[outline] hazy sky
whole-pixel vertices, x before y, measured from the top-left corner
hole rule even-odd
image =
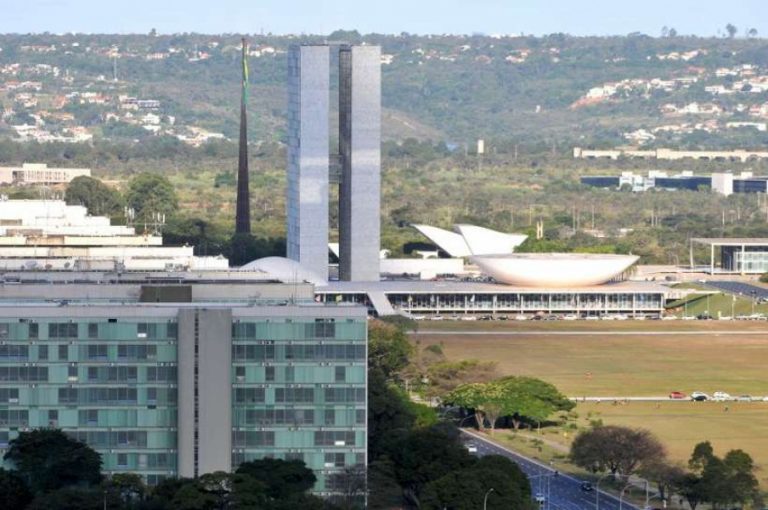
[[[743,33],[749,28],[756,28],[762,37],[768,36],[768,0],[537,0],[196,0],[0,0],[0,32],[27,33],[31,32],[144,33],[155,27],[159,33],[188,32],[215,33],[227,32],[248,33],[301,33],[326,34],[338,28],[356,29],[363,33],[431,33],[540,34],[563,32],[579,35],[625,34],[636,31],[656,36],[664,25],[676,28],[679,34],[716,35],[730,21]]]

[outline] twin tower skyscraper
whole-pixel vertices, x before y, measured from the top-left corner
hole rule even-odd
[[[328,271],[330,193],[332,185],[338,185],[339,259],[339,279],[345,281],[378,281],[380,249],[381,73],[380,48],[375,46],[331,45],[298,45],[291,47],[288,57],[288,134],[287,233],[287,256],[327,281]],[[331,146],[331,84],[331,64],[338,61],[338,148]]]

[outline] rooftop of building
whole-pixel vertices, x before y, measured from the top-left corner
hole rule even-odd
[[[669,288],[656,282],[648,281],[625,281],[587,287],[557,288],[523,287],[495,283],[471,281],[455,281],[445,280],[433,281],[411,280],[391,280],[376,282],[352,282],[332,281],[325,285],[316,287],[316,293],[353,293],[382,292],[386,294],[399,293],[419,293],[450,294],[485,293],[511,294],[518,293],[540,293],[545,294],[568,293],[588,294],[595,293],[605,294],[632,293],[669,293]]]
[[[695,243],[713,246],[768,246],[768,238],[691,238],[691,241]]]

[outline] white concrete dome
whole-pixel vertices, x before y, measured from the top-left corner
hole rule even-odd
[[[470,259],[487,275],[499,282],[522,287],[540,287],[547,288],[570,287],[584,287],[602,284],[621,274],[634,264],[639,257],[631,255],[562,253],[525,253],[523,254],[491,255],[474,256]]]
[[[496,231],[487,228],[471,225],[459,224],[454,226],[455,230],[463,237],[470,250],[473,255],[508,254],[514,252],[515,249],[527,239],[527,235],[521,234],[509,234]]]
[[[296,261],[291,259],[276,256],[262,258],[248,263],[238,268],[243,271],[256,271],[265,273],[271,278],[285,283],[300,282],[308,282],[318,285],[322,285],[326,283],[324,279],[304,267]]]

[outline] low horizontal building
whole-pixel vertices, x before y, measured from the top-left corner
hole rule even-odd
[[[710,253],[709,263],[702,269],[711,274],[760,274],[768,272],[768,239],[762,238],[691,238],[691,264],[696,266],[693,256],[693,244],[708,246]]]
[[[66,184],[70,182],[75,178],[81,176],[91,176],[91,170],[87,168],[49,168],[47,164],[29,163],[25,163],[18,167],[0,167],[0,184],[29,185],[47,185]]]
[[[228,261],[224,256],[200,257],[194,255],[194,248],[190,246],[162,246],[162,236],[155,234],[137,234],[133,226],[113,225],[108,217],[89,215],[85,207],[78,205],[70,205],[60,200],[0,200],[0,270],[8,271],[25,270],[138,270],[147,271],[212,269],[228,269]]]
[[[579,159],[598,159],[602,158],[616,160],[620,158],[637,158],[644,159],[677,160],[692,159],[718,161],[736,161],[745,162],[751,159],[768,159],[768,151],[754,151],[741,149],[728,151],[693,151],[675,150],[663,148],[646,150],[640,149],[619,149],[597,150],[574,147],[573,152],[573,157]]]
[[[738,174],[716,172],[706,176],[698,176],[689,171],[670,176],[666,172],[654,170],[649,172],[648,177],[630,172],[622,172],[620,176],[580,176],[580,182],[587,186],[618,190],[627,187],[632,191],[637,192],[646,191],[650,189],[681,190],[698,191],[704,189],[710,189],[720,194],[728,196],[734,193],[768,193],[768,176],[756,176],[749,172],[742,172]]]
[[[330,282],[326,285],[315,287],[317,301],[328,303],[353,303],[366,305],[370,311],[384,316],[396,313],[419,314],[531,314],[544,313],[596,315],[624,314],[634,316],[661,316],[670,291],[667,287],[651,282],[640,282],[628,281],[574,288],[548,288],[516,286],[472,281],[417,281],[397,280],[374,283],[368,282]]]

